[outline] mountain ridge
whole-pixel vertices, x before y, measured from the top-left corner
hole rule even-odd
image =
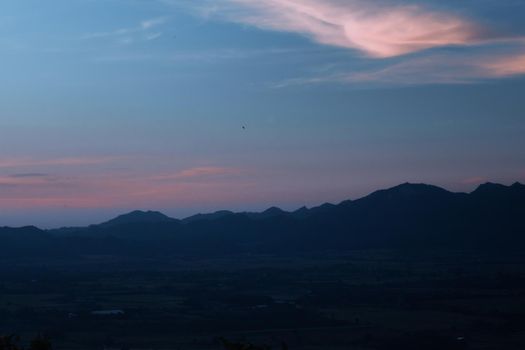
[[[96,226],[113,226],[123,224],[165,222],[175,222],[188,223],[204,220],[213,220],[231,215],[245,215],[254,218],[261,218],[282,215],[290,215],[299,218],[310,214],[314,212],[320,212],[332,209],[338,206],[371,199],[371,198],[385,194],[389,195],[396,193],[406,196],[411,195],[420,195],[424,194],[423,190],[430,191],[442,194],[451,194],[460,196],[478,194],[496,190],[506,191],[514,189],[525,191],[525,185],[519,182],[515,182],[510,185],[506,185],[490,182],[483,183],[470,192],[453,192],[438,186],[421,183],[414,183],[407,182],[388,188],[374,191],[369,194],[354,200],[347,199],[342,201],[337,204],[327,203],[312,207],[303,206],[293,211],[286,211],[276,206],[270,207],[260,212],[245,212],[247,211],[236,212],[229,210],[219,210],[209,213],[199,213],[179,219],[171,217],[159,211],[145,210],[135,210],[121,214],[115,217],[98,224],[92,224],[88,226],[81,226],[65,227],[46,229],[43,231],[53,231],[62,230],[79,229]],[[37,227],[32,225],[26,225],[22,227]],[[8,226],[0,227],[0,229],[5,228],[13,228]]]
[[[406,249],[410,251],[429,249],[525,249],[525,186],[519,183],[509,186],[486,183],[469,193],[453,192],[431,185],[406,183],[388,189],[376,191],[359,199],[309,208],[304,207],[288,212],[274,206],[260,213],[221,211],[209,214],[199,214],[180,220],[171,218],[159,212],[147,211],[134,211],[99,224],[85,227],[42,230],[34,227],[14,229],[10,228],[0,228],[0,244],[11,246],[14,252],[35,253],[39,246],[53,252],[61,251],[65,254],[188,254],[207,255],[241,253],[258,254],[336,250],[369,249]],[[33,241],[38,241],[39,245],[33,244],[31,249],[23,249]]]
[[[128,213],[122,214],[114,218],[97,225],[98,226],[113,226],[125,224],[141,223],[148,222],[167,222],[176,221],[177,219],[172,218],[158,211],[149,211],[135,210]]]

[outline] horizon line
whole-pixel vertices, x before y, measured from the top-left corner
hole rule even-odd
[[[137,212],[144,213],[159,213],[172,220],[183,221],[197,215],[208,215],[223,211],[231,212],[233,214],[245,214],[249,213],[254,214],[259,214],[274,208],[278,209],[288,214],[293,213],[303,208],[312,209],[320,207],[324,205],[339,205],[345,202],[352,201],[357,201],[368,197],[378,192],[391,190],[399,187],[408,185],[413,186],[427,186],[432,187],[454,194],[471,194],[478,190],[481,186],[492,185],[501,186],[506,188],[510,188],[514,186],[525,186],[520,182],[515,180],[512,184],[508,185],[496,182],[487,181],[477,185],[474,189],[469,192],[457,191],[459,192],[452,191],[440,186],[419,182],[420,183],[404,182],[397,185],[372,191],[367,194],[355,199],[345,199],[335,203],[331,202],[327,202],[314,206],[309,207],[304,205],[294,210],[284,210],[277,205],[273,205],[261,211],[235,211],[227,209],[221,209],[210,212],[200,212],[180,218],[173,217],[166,214],[159,210],[137,209],[131,210],[110,218],[97,224],[82,225],[74,226],[63,226],[43,229],[36,225],[31,224],[18,226],[0,226],[0,228],[9,228],[13,229],[30,228],[35,228],[44,231],[50,231],[71,228],[83,228],[100,225],[117,218]]]

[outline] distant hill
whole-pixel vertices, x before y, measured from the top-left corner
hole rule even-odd
[[[273,207],[259,213],[236,213],[229,211],[220,211],[209,214],[198,214],[182,220],[176,220],[158,212],[135,211],[100,224],[86,227],[43,231],[33,227],[17,229],[0,228],[0,245],[12,254],[33,254],[40,249],[42,254],[115,254],[128,255],[183,254],[206,255],[238,253],[264,253],[287,254],[299,252],[362,249],[400,249],[407,252],[429,249],[506,251],[525,249],[525,186],[519,183],[508,186],[488,183],[480,186],[471,193],[454,193],[432,185],[407,183],[387,189],[377,191],[365,197],[352,201],[348,200],[337,204],[325,204],[311,209],[304,207],[292,212]]]
[[[98,226],[107,227],[112,227],[120,225],[134,224],[141,223],[160,223],[173,222],[178,220],[169,217],[157,211],[143,211],[138,210],[125,214],[121,215],[115,218],[100,224]]]
[[[226,210],[220,210],[222,211],[217,211],[213,213],[207,214],[197,214],[186,218],[181,221],[184,223],[188,223],[192,222],[199,221],[213,220],[221,218],[225,216],[232,215],[234,214],[234,212]]]
[[[277,207],[271,207],[260,213],[248,212],[241,213],[252,219],[257,219],[255,220],[263,219],[267,219],[273,217],[285,215],[288,215],[289,213]]]

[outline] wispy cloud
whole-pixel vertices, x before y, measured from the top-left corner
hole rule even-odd
[[[487,182],[488,180],[487,178],[479,176],[477,176],[468,178],[462,180],[461,183],[467,185],[478,185],[484,182]]]
[[[198,201],[221,201],[234,195],[230,190],[233,185],[242,186],[239,176],[244,172],[237,168],[209,165],[190,167],[173,171],[147,170],[145,165],[155,160],[145,158],[140,161],[141,165],[133,169],[113,169],[105,167],[105,171],[86,172],[77,167],[64,169],[55,167],[59,165],[93,165],[108,161],[113,158],[64,158],[38,161],[32,160],[4,160],[2,164],[4,169],[31,166],[48,169],[53,173],[23,172],[0,176],[0,208],[45,208],[66,206],[73,208],[138,207],[172,203],[177,200],[189,204],[194,204]]]
[[[145,20],[140,23],[140,27],[145,30],[148,29],[156,27],[163,24],[167,21],[167,18],[165,17],[157,17],[159,18],[154,18]]]
[[[152,33],[145,36],[145,40],[149,41],[158,39],[159,38],[164,34],[161,32],[155,32],[157,33]]]
[[[160,17],[143,20],[138,25],[131,27],[125,27],[116,29],[111,31],[101,32],[96,32],[88,33],[82,36],[82,39],[89,39],[112,38],[116,39],[122,43],[130,43],[139,39],[147,41],[157,39],[163,35],[162,31],[151,32],[168,21],[168,17]]]
[[[426,4],[416,3],[357,0],[216,0],[197,2],[182,2],[194,9],[202,16],[241,23],[267,30],[294,33],[305,36],[317,43],[355,51],[364,61],[380,62],[369,69],[355,68],[337,71],[326,71],[322,75],[289,79],[273,85],[277,87],[333,82],[342,83],[430,84],[441,83],[469,83],[486,79],[502,78],[525,74],[525,55],[516,52],[525,46],[525,38],[507,31],[503,32],[490,27],[486,23],[465,15],[465,11],[439,10]],[[436,52],[430,49],[446,48],[459,46],[462,51],[459,55],[453,50]],[[165,3],[174,5],[177,1],[161,0]]]
[[[138,53],[100,56],[93,59],[94,62],[102,63],[125,62],[142,62],[147,61],[168,62],[183,62],[198,63],[202,64],[224,62],[247,59],[252,59],[264,56],[275,55],[287,55],[295,53],[305,53],[301,51],[291,48],[274,48],[256,49],[234,48],[221,48],[223,49],[207,50],[181,51],[170,53]]]
[[[525,53],[520,53],[518,54],[514,54],[497,57],[494,59],[485,61],[480,63],[480,65],[487,73],[489,75],[496,77],[504,77],[525,74]]]
[[[368,56],[378,58],[393,57],[436,47],[455,45],[471,45],[486,40],[491,36],[488,31],[469,19],[453,13],[434,10],[418,5],[380,5],[376,2],[359,0],[344,1],[336,0],[220,0],[200,8],[205,15],[215,14],[231,20],[251,25],[264,29],[296,33],[306,36],[319,43],[329,45],[357,50]]]
[[[0,168],[14,168],[38,166],[68,166],[91,165],[108,163],[123,159],[125,157],[119,156],[92,156],[88,157],[68,157],[44,159],[40,159],[24,157],[10,158],[0,158]]]
[[[46,173],[19,173],[17,174],[8,175],[12,178],[38,178],[50,176]]]
[[[436,54],[402,60],[379,68],[358,70],[336,69],[316,76],[288,79],[272,84],[273,88],[281,88],[293,86],[333,83],[368,85],[378,84],[383,85],[414,85],[437,84],[468,84],[490,79],[510,77],[520,75],[525,75],[525,53],[512,53],[496,54],[492,53],[476,54],[460,54]]]
[[[49,183],[49,179],[45,176],[0,176],[0,188],[8,187],[21,186],[31,186],[46,185]]]
[[[242,173],[241,169],[226,167],[207,166],[203,167],[196,167],[182,170],[174,173],[168,174],[157,175],[152,177],[152,179],[164,181],[169,180],[178,180],[201,179],[215,176],[230,175],[237,175]]]

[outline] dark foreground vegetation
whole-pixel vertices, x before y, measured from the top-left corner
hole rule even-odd
[[[0,331],[5,334],[18,334],[25,340],[40,332],[52,338],[55,349],[222,349],[221,336],[233,342],[280,350],[284,341],[289,349],[521,349],[525,344],[525,255],[486,255],[448,252],[402,255],[393,251],[354,251],[343,255],[330,254],[283,256],[244,255],[213,259],[168,258],[119,260],[111,256],[91,256],[78,261],[45,260],[3,261],[0,276]]]
[[[46,336],[38,335],[31,340],[28,347],[26,348],[21,345],[20,344],[22,340],[19,336],[12,334],[13,335],[0,336],[0,350],[25,350],[23,349],[32,350],[52,350],[52,346],[51,342]]]
[[[96,226],[45,231],[34,228],[0,230],[0,334],[17,334],[21,338],[0,338],[15,345],[1,349],[45,349],[30,341],[38,334],[41,341],[53,340],[53,350],[124,349],[231,349],[235,350],[354,349],[366,350],[417,349],[525,349],[525,193],[523,185],[506,186],[487,184],[470,194],[455,194],[427,185],[402,185],[355,201],[286,213],[275,208],[260,214],[222,212],[180,220],[171,219],[159,213],[136,212]]]

